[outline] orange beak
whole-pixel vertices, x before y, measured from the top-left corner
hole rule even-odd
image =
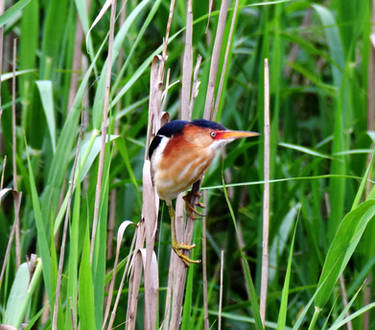
[[[260,134],[256,132],[246,131],[240,131],[226,130],[224,131],[217,131],[215,140],[226,140],[242,138],[250,137],[259,136]]]

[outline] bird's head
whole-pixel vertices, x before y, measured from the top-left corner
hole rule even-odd
[[[185,125],[184,129],[182,133],[185,139],[203,148],[208,148],[215,151],[222,146],[227,144],[237,139],[242,138],[258,136],[259,133],[248,131],[243,131],[229,130],[220,124],[212,121],[204,120],[194,120],[189,124]]]
[[[151,144],[149,150],[150,159],[153,152],[159,145],[164,138],[168,139],[173,138],[174,144],[178,141],[182,140],[189,143],[190,145],[202,150],[216,152],[220,147],[240,138],[259,136],[259,133],[248,131],[244,131],[228,130],[222,125],[212,121],[201,119],[188,122],[189,121],[175,120],[170,122],[161,127]],[[172,144],[171,147],[166,149],[172,149]]]

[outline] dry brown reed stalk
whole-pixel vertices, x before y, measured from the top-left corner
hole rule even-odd
[[[220,103],[222,91],[224,85],[224,81],[226,70],[229,54],[230,49],[233,36],[233,33],[239,5],[239,0],[236,0],[235,5],[232,16],[232,18],[229,35],[228,38],[224,57],[224,61],[221,73],[219,85],[216,97],[215,107],[214,111],[213,116],[212,118],[216,118],[218,110]]]
[[[204,318],[204,326],[205,330],[209,329],[208,308],[208,294],[207,271],[207,229],[207,219],[206,215],[202,217],[202,270],[203,292],[203,296]],[[204,190],[203,195],[204,205],[207,205],[207,190]]]
[[[137,237],[135,245],[135,252],[132,259],[131,265],[132,269],[129,284],[128,303],[127,312],[126,329],[135,329],[139,288],[142,274],[142,259],[138,252],[142,250],[146,240],[146,256],[144,264],[145,308],[145,327],[148,329],[154,329],[156,324],[157,308],[157,293],[155,296],[155,285],[158,281],[157,274],[151,272],[151,266],[157,226],[157,219],[159,200],[151,179],[151,170],[150,161],[147,156],[147,151],[146,149],[143,171],[143,195],[142,216],[137,228]],[[154,57],[151,68],[150,89],[148,125],[148,131],[146,145],[149,145],[152,134],[155,134],[160,127],[163,115],[161,111],[162,97],[163,92],[162,88],[164,79],[164,61],[164,57]]]
[[[220,282],[219,301],[218,320],[218,330],[222,329],[221,328],[222,307],[223,291],[223,283],[224,265],[224,250],[221,250],[220,267]]]
[[[107,231],[107,237],[106,258],[109,259],[113,256],[113,243],[114,233],[116,221],[116,209],[117,189],[115,188],[110,191],[109,208],[109,215]],[[124,24],[126,16],[126,4],[127,0],[123,0],[120,7],[119,24],[120,28]],[[117,65],[117,69],[119,73],[124,61],[124,48],[121,48],[118,56]],[[119,121],[116,117],[114,132],[115,136],[119,134]],[[117,111],[120,111],[122,104],[121,99],[117,104]]]
[[[135,243],[137,239],[137,232],[136,230],[132,240],[130,248],[130,252],[128,256],[127,260],[123,273],[118,290],[113,308],[111,314],[107,329],[112,329],[113,324],[115,319],[117,309],[120,299],[126,276],[129,275],[130,263],[131,258],[129,257],[133,254],[135,246]],[[103,328],[105,328],[105,324],[103,324]]]
[[[162,55],[165,60],[166,60],[167,52],[167,48],[170,31],[173,17],[175,5],[175,0],[171,0],[171,1],[168,20],[167,25],[166,32],[164,40],[164,45]],[[164,64],[163,63],[161,67],[161,70],[164,70]]]
[[[75,324],[76,324],[75,320],[73,304],[72,297],[69,297],[69,307],[70,315],[72,330],[75,330]]]
[[[227,15],[230,1],[228,0],[222,0],[221,4],[218,23],[215,39],[214,45],[211,58],[211,63],[205,104],[204,113],[204,119],[213,119],[213,110],[217,77],[219,63],[221,51],[223,37],[225,28]]]
[[[0,275],[0,289],[1,287],[3,278],[9,257],[14,237],[15,233],[16,225],[16,220],[15,220],[12,227],[9,237],[6,251],[4,256],[3,263]],[[19,213],[22,197],[22,192],[18,193],[14,191],[13,195],[15,206],[15,213],[17,212]]]
[[[72,171],[72,175],[69,190],[69,194],[65,216],[62,237],[60,253],[58,269],[56,288],[54,307],[53,313],[52,326],[52,330],[57,330],[59,302],[60,295],[61,289],[61,283],[64,261],[65,249],[67,233],[70,214],[71,204],[73,193],[74,184],[77,165],[80,148],[82,134],[82,130],[81,128],[78,138],[74,162]]]
[[[13,225],[9,239],[6,251],[3,262],[2,269],[0,275],[0,289],[1,287],[2,281],[6,266],[8,257],[9,255],[12,242],[15,228],[15,226]],[[0,29],[0,79],[2,74],[3,60],[3,26],[1,26]],[[5,194],[7,192],[3,191],[3,186],[5,169],[6,167],[7,157],[6,155],[4,156],[3,165],[1,179],[1,187],[0,192]],[[2,111],[2,107],[1,78],[0,80],[0,125],[1,123]],[[5,4],[5,0],[0,0],[0,15],[2,15],[4,11]],[[1,204],[1,197],[0,199],[0,206]],[[6,191],[10,191],[10,188],[9,190]]]
[[[7,155],[4,155],[2,167],[2,170],[0,182],[0,191],[1,195],[0,195],[2,198],[2,194],[4,193],[5,195],[6,191],[3,192],[4,177],[6,167],[7,159]],[[12,188],[7,188],[7,191],[10,191],[11,189]],[[0,199],[0,207],[1,205],[1,198]]]
[[[107,237],[106,256],[107,260],[111,259],[113,255],[113,243],[114,233],[116,221],[116,205],[117,191],[115,187],[114,189],[112,189],[110,193],[109,204],[109,212],[107,228]],[[116,124],[114,133],[117,135],[118,133],[118,125]]]
[[[370,48],[369,64],[368,81],[368,98],[367,131],[375,131],[375,93],[373,87],[375,84],[375,28],[374,24],[371,25],[370,40],[371,41]],[[371,290],[372,274],[370,273],[366,279],[366,283],[370,283],[370,285],[366,285],[364,291],[365,291],[364,298],[364,304],[367,305],[371,302],[372,297]],[[364,330],[368,330],[370,323],[370,312],[366,311],[363,316],[363,326]],[[375,0],[371,0],[371,22],[375,22]],[[366,185],[366,195],[370,194],[371,186],[369,180]],[[369,164],[371,157],[369,153],[367,160],[367,164]]]
[[[102,329],[106,329],[106,325],[108,318],[111,304],[113,295],[115,281],[116,279],[117,269],[120,252],[121,245],[125,231],[129,225],[134,225],[133,221],[126,220],[124,221],[123,221],[119,227],[117,234],[117,242],[115,258],[113,269],[113,273],[111,281],[109,285],[108,296],[106,302],[106,307],[104,315]]]
[[[82,43],[84,34],[80,19],[77,14],[75,36],[73,56],[72,71],[71,80],[69,89],[68,102],[66,111],[66,115],[68,115],[71,108],[73,104],[74,98],[76,94],[78,84],[79,72],[81,67],[82,57]]]
[[[146,250],[146,257],[142,256],[144,267],[145,310],[145,329],[154,329],[156,325],[158,298],[158,294],[155,295],[155,285],[158,285],[158,276],[157,272],[151,270],[151,264],[153,259],[155,242],[157,227],[157,220],[159,208],[159,199],[151,178],[151,163],[147,156],[147,149],[145,152],[145,159],[143,171],[143,195],[142,216],[145,226]],[[150,89],[149,112],[155,116],[153,120],[148,123],[153,126],[152,134],[156,134],[160,127],[162,118],[162,108],[161,110],[163,92],[164,70],[158,70],[166,64],[162,58],[159,67],[155,62],[151,72]],[[150,139],[147,143],[149,146]]]
[[[270,199],[270,188],[269,184],[270,176],[270,126],[269,103],[269,73],[268,60],[266,57],[264,60],[264,181],[263,208],[263,220],[262,243],[262,257],[261,280],[260,305],[260,314],[263,325],[265,328],[266,303],[267,299],[268,279],[268,251],[269,229]]]
[[[18,193],[17,174],[17,166],[16,159],[17,147],[16,124],[16,69],[17,47],[17,39],[13,39],[13,52],[12,75],[12,153],[13,175],[13,190]],[[20,231],[19,212],[19,206],[17,209],[17,202],[14,198],[15,220],[15,235],[16,257],[16,268],[18,269],[21,263]]]
[[[192,114],[195,99],[197,96],[199,91],[200,81],[198,78],[199,71],[201,63],[202,58],[200,54],[198,54],[197,57],[195,66],[194,70],[193,81],[192,91],[191,96],[189,108],[189,113]]]
[[[182,80],[181,101],[181,118],[186,116],[187,118],[191,118],[192,113],[190,112],[191,84],[192,77],[193,55],[192,43],[193,29],[193,23],[192,0],[187,0],[186,23],[185,44],[183,62]]]
[[[368,128],[374,130],[375,126],[375,94],[372,89],[374,81],[375,81],[375,27],[373,23],[371,30],[370,41],[371,39],[370,55],[369,68],[368,87],[369,85],[368,98]],[[372,21],[375,21],[375,0],[372,0]]]
[[[131,273],[129,282],[128,301],[126,317],[126,329],[134,329],[136,320],[137,307],[139,290],[142,272],[142,260],[139,255],[138,251],[142,251],[146,239],[146,256],[144,265],[145,310],[145,328],[150,329],[154,329],[156,325],[158,298],[156,286],[158,285],[158,275],[151,272],[153,268],[155,236],[156,236],[159,201],[155,188],[152,183],[150,161],[147,156],[147,148],[145,151],[145,160],[143,170],[143,195],[142,216],[137,228],[137,235],[134,252],[131,263]],[[166,95],[163,91],[165,64],[167,57],[167,47],[174,9],[175,4],[175,0],[171,0],[168,21],[163,46],[162,56],[156,56],[153,60],[151,67],[150,88],[148,123],[146,145],[149,145],[152,135],[155,134],[162,125],[162,123],[168,121],[169,115],[162,112],[163,99]]]
[[[212,11],[213,1],[214,0],[209,0],[208,12],[208,16],[205,32],[206,35],[208,32],[209,24]]]
[[[342,297],[343,303],[344,308],[346,308],[348,304],[348,301],[346,291],[345,282],[342,274],[341,274],[339,279],[340,285],[340,289]],[[346,328],[349,330],[353,330],[353,326],[351,321],[348,321],[346,324]],[[346,316],[350,316],[350,311],[348,310],[346,314]]]
[[[178,329],[180,324],[187,269],[178,257],[172,253],[170,262],[170,266],[164,324],[164,329]],[[228,9],[230,1],[224,0],[221,7],[211,63],[209,79],[204,112],[204,119],[212,119],[212,115],[214,100],[214,92],[216,84],[218,64],[220,56],[221,47]],[[190,244],[193,233],[193,221],[188,214],[184,225],[183,220],[184,202],[181,195],[176,199],[176,231],[177,241]],[[183,85],[187,90],[181,93],[191,95],[191,99],[188,107],[185,103],[181,105],[181,119],[187,120],[191,120],[192,98],[194,97],[199,84],[194,86],[191,93],[191,86]],[[185,47],[191,47],[189,40],[190,32],[192,35],[192,28],[189,24],[192,14],[187,9],[187,19]],[[183,75],[191,77],[192,73],[192,63],[184,60]],[[200,182],[196,182],[192,188],[192,192],[199,192],[200,188]],[[199,197],[192,197],[192,206],[198,202]],[[198,58],[196,68],[200,66]],[[189,9],[189,0],[186,5]],[[189,49],[184,51],[190,53]]]
[[[166,305],[164,320],[163,329],[179,329],[185,288],[186,276],[187,270],[185,265],[177,255],[172,252],[170,257],[170,261],[168,281],[168,287]],[[176,200],[175,220],[176,234],[176,241],[190,244],[192,236],[193,221],[190,217],[186,216],[186,223],[184,226],[184,201],[181,193]],[[184,236],[183,230],[185,229],[185,235],[188,234],[187,236]]]
[[[111,4],[110,25],[109,33],[108,50],[106,73],[106,78],[104,99],[103,112],[101,132],[101,147],[99,157],[97,180],[95,196],[94,212],[92,228],[92,232],[90,250],[90,260],[92,261],[95,242],[96,231],[97,227],[99,213],[100,199],[102,188],[102,183],[104,163],[105,149],[107,133],[107,127],[108,113],[110,90],[111,79],[112,57],[113,48],[114,32],[116,12],[116,0],[112,0]]]
[[[193,23],[192,0],[186,0],[186,22],[185,45],[182,70],[182,79],[181,102],[180,112],[182,120],[191,120],[193,106],[195,95],[195,90],[199,87],[196,84],[200,61],[198,57],[193,83],[193,88],[191,83],[193,72],[192,42],[193,30]],[[186,266],[176,254],[172,252],[170,259],[167,294],[165,312],[163,324],[163,329],[178,329],[180,322],[185,288],[186,274]],[[193,225],[193,221],[188,215],[186,218],[186,226],[184,223],[184,202],[180,194],[176,200],[175,220],[176,236],[177,241],[190,244],[192,237]]]
[[[0,79],[2,75],[3,63],[3,38],[4,26],[1,26],[0,29]],[[0,14],[1,16],[4,12],[5,4],[5,0],[0,0]],[[1,124],[2,108],[2,95],[1,91],[2,89],[0,88],[0,122]],[[1,78],[0,80],[0,86],[1,88]]]

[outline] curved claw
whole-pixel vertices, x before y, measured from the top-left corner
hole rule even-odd
[[[197,197],[200,198],[201,196],[200,192],[196,192],[190,191],[188,194],[183,197],[184,201],[185,199],[186,209],[189,215],[193,220],[196,219],[195,214],[202,217],[206,215],[198,211],[195,207],[195,205],[201,207],[201,208],[205,208],[206,206],[202,203],[199,200],[194,206],[191,202],[191,198],[193,197]]]
[[[199,201],[195,204],[201,208],[206,208],[206,205],[203,203]]]
[[[193,205],[188,202],[186,202],[186,209],[189,215],[193,220],[197,218],[196,217],[195,214],[202,217],[206,215],[202,213],[197,210]]]
[[[189,267],[190,263],[194,263],[196,264],[202,262],[199,260],[195,260],[191,259],[187,256],[182,253],[182,250],[190,250],[194,248],[195,246],[195,244],[189,245],[181,243],[182,244],[175,242],[172,241],[172,248],[175,252],[181,259],[184,263],[186,267]]]

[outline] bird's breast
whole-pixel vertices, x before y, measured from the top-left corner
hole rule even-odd
[[[185,191],[194,183],[200,179],[209,166],[213,158],[214,154],[208,149],[203,149],[180,139],[163,137],[157,148],[154,152],[151,160],[153,180],[160,198],[168,200],[176,198],[179,193]]]

